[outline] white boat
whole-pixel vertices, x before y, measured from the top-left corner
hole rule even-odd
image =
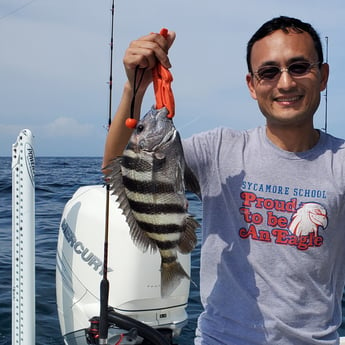
[[[133,328],[139,329],[139,335],[135,341],[132,335],[128,335],[129,341],[122,340],[120,344],[144,344],[140,327],[144,326],[144,334],[154,329],[163,334],[171,344],[173,339],[179,335],[183,327],[187,322],[187,315],[186,310],[189,293],[190,281],[186,279],[182,279],[181,283],[170,296],[162,298],[160,287],[160,267],[161,261],[159,253],[153,254],[149,252],[144,253],[134,245],[129,234],[129,228],[114,196],[110,196],[109,209],[109,222],[108,255],[109,305],[111,309],[108,315],[110,321],[114,323],[114,327],[109,328],[109,343],[114,343],[124,333]],[[57,252],[56,289],[58,312],[61,330],[66,344],[71,345],[81,345],[87,344],[87,334],[90,329],[90,319],[100,314],[100,283],[102,279],[106,199],[106,188],[97,185],[79,188],[65,206],[62,217],[59,231]],[[186,272],[190,272],[190,255],[179,255],[179,260]]]

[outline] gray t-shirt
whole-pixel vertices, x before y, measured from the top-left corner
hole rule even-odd
[[[199,134],[183,141],[186,160],[200,182],[203,201],[203,217],[200,290],[204,311],[199,318],[195,345],[242,345],[267,344],[274,345],[339,344],[337,329],[341,323],[341,304],[345,275],[345,141],[321,132],[317,145],[310,150],[300,153],[289,152],[279,149],[266,138],[265,126],[247,131],[238,131],[222,128]]]

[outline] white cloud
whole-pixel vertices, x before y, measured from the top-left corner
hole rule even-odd
[[[37,132],[41,132],[44,137],[48,137],[52,136],[59,137],[68,137],[72,136],[77,137],[83,137],[92,136],[94,129],[94,125],[86,123],[80,123],[73,118],[63,117],[59,117],[52,122],[48,124],[37,127]]]
[[[34,142],[35,152],[39,155],[52,156],[56,155],[91,156],[101,156],[103,152],[103,147],[107,130],[101,127],[97,127],[93,124],[89,123],[82,123],[73,118],[65,117],[59,117],[49,123],[41,124],[28,124],[24,127],[17,124],[0,124],[0,156],[10,156],[12,147],[22,129],[27,128],[31,131],[34,137]]]

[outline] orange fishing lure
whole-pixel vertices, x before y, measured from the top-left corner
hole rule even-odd
[[[153,69],[152,74],[154,91],[155,95],[156,104],[155,106],[157,110],[163,107],[166,107],[169,113],[168,113],[167,117],[171,119],[175,116],[175,104],[173,92],[171,86],[173,79],[171,72],[168,69],[161,65],[158,61],[156,65]],[[135,128],[137,124],[137,120],[133,118],[131,113],[131,117],[126,119],[125,125],[129,128]],[[166,28],[162,28],[159,34],[166,38],[167,38],[168,31]]]

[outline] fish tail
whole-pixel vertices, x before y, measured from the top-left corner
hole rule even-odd
[[[162,258],[161,271],[161,295],[163,298],[169,296],[177,287],[182,279],[186,278],[190,280],[190,277],[185,271],[179,262],[175,259],[168,262]]]

